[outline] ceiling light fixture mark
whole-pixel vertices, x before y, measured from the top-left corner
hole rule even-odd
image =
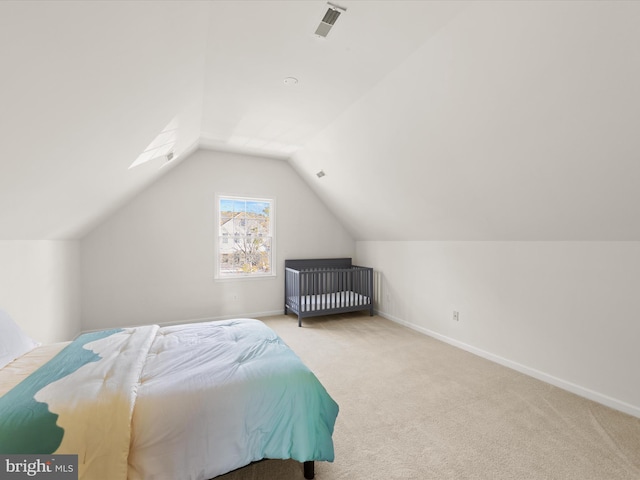
[[[286,77],[284,80],[284,84],[290,86],[296,85],[298,83],[298,79],[294,77]]]

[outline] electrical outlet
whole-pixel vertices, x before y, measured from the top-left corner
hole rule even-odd
[[[458,320],[459,322],[459,312],[454,310],[453,313],[453,320],[457,322]]]

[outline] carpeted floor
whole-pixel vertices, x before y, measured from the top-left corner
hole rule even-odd
[[[314,372],[340,406],[334,437],[336,459],[334,463],[316,462],[317,480],[334,479],[438,479],[510,479],[640,480],[640,419],[610,409],[438,341],[377,316],[348,314],[308,319],[300,329],[294,316],[280,316],[264,319]],[[268,460],[220,477],[224,480],[303,480],[301,464],[291,461]]]

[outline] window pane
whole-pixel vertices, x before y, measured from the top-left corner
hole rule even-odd
[[[260,222],[257,219],[253,218],[249,218],[246,223],[246,233],[247,235],[256,236],[262,236],[263,232],[261,228]]]
[[[246,211],[246,201],[242,200],[237,200],[237,199],[232,201],[232,211],[235,213],[243,212]]]
[[[267,200],[220,197],[218,205],[220,223],[219,227],[218,258],[219,276],[245,276],[270,274],[272,270],[272,242],[271,219],[272,202]]]
[[[222,274],[265,274],[271,272],[271,237],[255,237],[239,236],[233,238],[232,242],[226,242],[224,237],[220,237],[220,269]]]

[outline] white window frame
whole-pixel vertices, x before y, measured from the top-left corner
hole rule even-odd
[[[275,264],[276,260],[275,237],[275,215],[276,203],[275,198],[238,195],[216,194],[215,203],[214,247],[215,251],[214,258],[215,272],[213,277],[217,280],[237,280],[250,279],[269,278],[276,277],[276,273]],[[271,241],[270,254],[270,272],[266,273],[262,272],[236,273],[225,273],[221,271],[221,245],[225,242],[222,242],[221,217],[220,204],[221,200],[229,200],[252,201],[269,203],[270,207],[269,218],[269,236]]]

